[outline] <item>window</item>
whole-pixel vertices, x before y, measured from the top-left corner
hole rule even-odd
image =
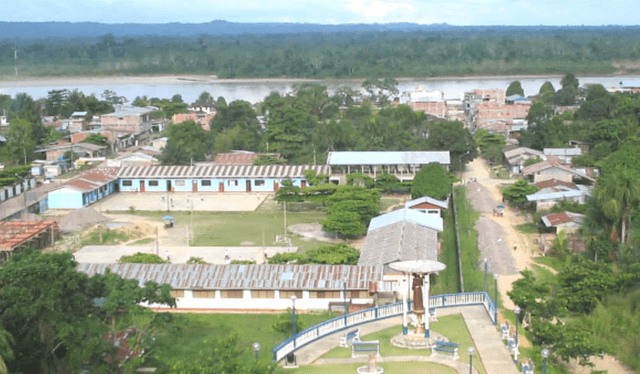
[[[263,180],[255,180],[255,186],[263,186],[265,185],[265,181]]]
[[[131,187],[132,185],[132,181],[130,180],[122,180],[122,186],[125,187]]]
[[[201,186],[211,186],[212,184],[211,180],[201,180]]]
[[[295,295],[298,299],[302,299],[303,293],[302,295],[302,291],[282,290],[284,291],[280,291],[280,298],[285,299],[291,298],[292,295]]]
[[[341,298],[341,296],[340,291],[310,291],[309,294],[310,298],[326,299],[329,298]]]
[[[221,292],[221,297],[224,298],[243,298],[243,291],[241,290],[224,290],[222,291]]]
[[[147,182],[150,187],[154,186],[152,187],[157,187],[159,184],[160,183],[156,180],[151,180]]]
[[[274,294],[275,294],[273,290],[252,290],[251,293],[251,297],[255,299],[261,298],[259,299],[268,298],[274,298]]]
[[[215,298],[215,291],[209,290],[194,290],[193,293],[193,297],[196,298]]]
[[[184,290],[171,290],[170,293],[171,297],[178,298],[183,298],[184,296]]]
[[[228,180],[228,186],[238,186],[238,180]]]
[[[176,186],[185,186],[185,181],[183,180],[178,180],[175,182]]]
[[[347,298],[349,299],[368,298],[369,298],[369,294],[368,291],[365,291],[361,290],[359,291],[347,291]]]

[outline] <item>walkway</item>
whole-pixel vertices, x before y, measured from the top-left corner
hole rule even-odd
[[[517,369],[509,354],[506,346],[502,343],[499,333],[489,317],[483,306],[469,306],[467,307],[457,307],[438,309],[437,315],[442,316],[456,314],[462,315],[476,347],[477,352],[488,374],[517,374]],[[366,358],[328,359],[320,359],[321,356],[339,345],[339,339],[345,333],[342,331],[323,338],[299,350],[296,354],[298,365],[317,365],[339,363],[351,363],[366,362]],[[402,317],[395,317],[366,324],[360,326],[360,335],[362,336],[402,324]],[[425,361],[439,363],[443,363],[441,357],[416,356],[402,356],[401,358],[395,357],[381,357],[379,362],[388,362],[404,360],[411,361]],[[450,365],[461,373],[465,373],[469,366],[459,361],[460,367]],[[445,363],[452,363],[455,361],[445,359]]]

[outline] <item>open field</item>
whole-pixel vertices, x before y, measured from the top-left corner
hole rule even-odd
[[[126,211],[130,210],[155,211],[164,211],[169,214],[179,211],[254,211],[262,204],[269,195],[265,193],[234,193],[230,192],[220,193],[185,193],[178,192],[164,193],[160,192],[154,193],[150,192],[142,193],[137,193],[121,192],[110,196],[94,205],[94,209],[101,211]]]
[[[187,212],[183,211],[169,213],[174,217],[175,223],[173,228],[162,228],[162,219],[168,212],[160,211],[109,212],[108,217],[118,221],[127,221],[137,223],[152,223],[159,226],[159,246],[187,246],[187,228],[193,240],[191,246],[227,246],[288,246],[284,241],[276,242],[276,238],[284,233],[284,214],[281,210],[261,208],[254,212],[223,212],[201,211]],[[287,226],[319,222],[325,219],[325,213],[318,210],[306,210],[298,212],[287,212],[286,217]],[[289,233],[292,245],[304,250],[316,247],[327,243],[316,240],[305,240],[296,235]],[[155,240],[155,233],[151,232],[148,236]],[[153,246],[155,242],[148,242],[148,245]]]

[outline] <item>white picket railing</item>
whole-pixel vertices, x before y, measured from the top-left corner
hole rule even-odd
[[[274,359],[275,362],[279,361],[285,357],[308,344],[313,342],[323,337],[348,328],[359,325],[401,315],[402,313],[402,302],[380,306],[336,317],[309,328],[288,339],[273,349]],[[496,324],[496,309],[494,303],[486,292],[473,292],[465,293],[430,296],[429,301],[429,308],[434,309],[450,307],[461,307],[475,305],[483,305],[492,321]],[[409,309],[411,306],[411,302],[409,302]]]

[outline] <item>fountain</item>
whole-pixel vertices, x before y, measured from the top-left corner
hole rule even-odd
[[[383,368],[379,366],[377,366],[377,360],[376,355],[377,354],[373,353],[369,355],[368,365],[362,366],[357,368],[357,373],[362,374],[380,374],[384,372]]]

